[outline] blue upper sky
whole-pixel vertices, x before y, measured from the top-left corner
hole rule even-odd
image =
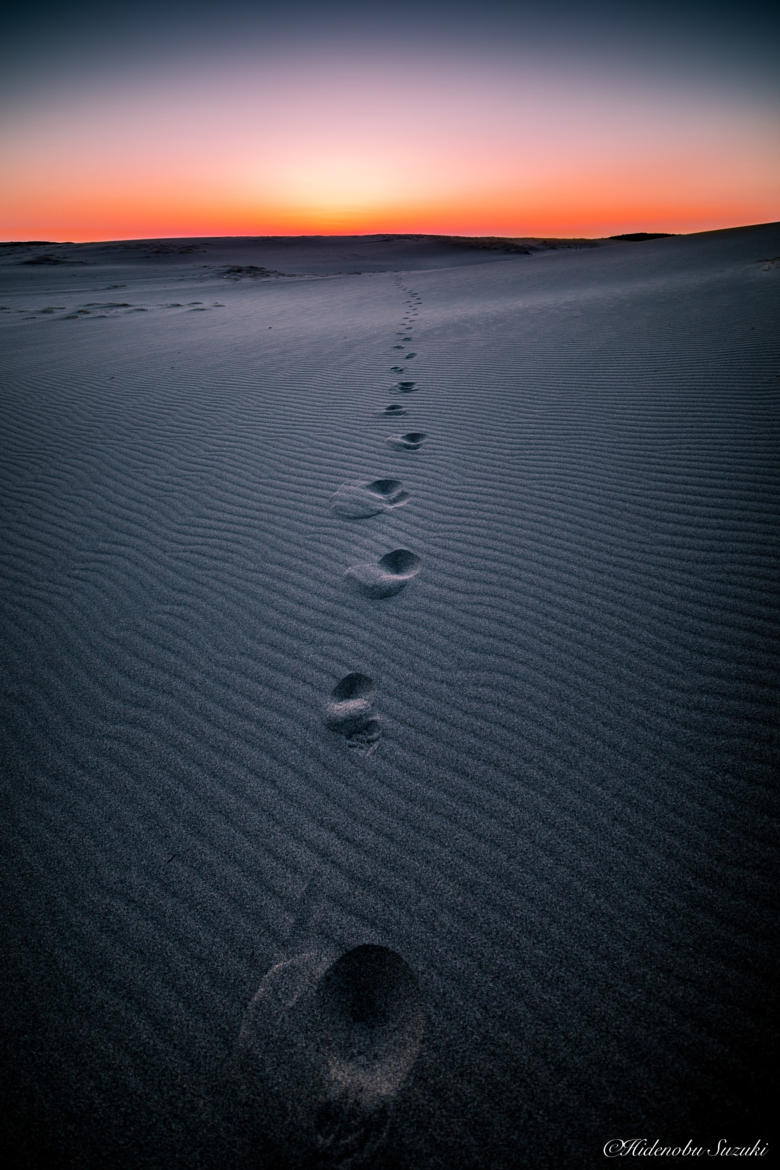
[[[136,68],[176,58],[275,46],[330,49],[369,45],[424,59],[426,52],[441,55],[464,49],[502,54],[544,54],[654,72],[689,73],[693,79],[767,90],[779,87],[780,6],[761,0],[722,3],[685,0],[636,3],[601,0],[587,4],[556,0],[543,4],[463,0],[336,3],[290,0],[284,4],[235,0],[206,3],[202,0],[73,0],[69,2],[11,0],[2,10],[2,86],[6,93],[53,84],[82,71]]]

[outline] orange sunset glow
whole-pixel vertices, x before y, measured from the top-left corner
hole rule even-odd
[[[40,238],[95,239],[213,235],[399,233],[596,236],[638,229],[683,232],[775,219],[780,191],[776,116],[759,98],[704,85],[547,61],[492,59],[476,54],[413,60],[405,67],[376,51],[369,63],[337,55],[201,62],[79,79],[29,92],[5,118],[1,142],[7,175],[0,207],[0,235],[8,239]]]

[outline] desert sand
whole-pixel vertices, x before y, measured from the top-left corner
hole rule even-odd
[[[6,1138],[24,1167],[376,1167],[409,1170],[563,1170],[602,1165],[609,1139],[757,1141],[769,1136],[759,1097],[767,1082],[776,964],[773,907],[778,632],[777,611],[780,226],[768,225],[656,240],[472,245],[436,237],[158,241],[0,247],[2,390],[3,888]]]

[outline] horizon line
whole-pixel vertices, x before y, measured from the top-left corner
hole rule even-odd
[[[679,238],[688,236],[709,235],[742,229],[772,226],[780,220],[770,220],[756,223],[736,224],[730,226],[691,232],[665,232],[642,229],[602,236],[516,236],[483,234],[473,235],[454,233],[424,232],[399,232],[381,231],[365,233],[332,233],[209,235],[176,235],[129,237],[117,237],[79,241],[67,240],[49,240],[9,239],[0,241],[0,247],[17,246],[66,246],[75,247],[114,243],[140,243],[163,242],[175,240],[313,240],[336,239],[420,239],[492,241],[510,243],[553,242],[596,242],[606,240],[628,240],[633,236],[644,238]]]

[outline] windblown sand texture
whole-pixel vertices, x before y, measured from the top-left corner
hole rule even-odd
[[[685,237],[571,247],[531,242],[504,252],[431,237],[169,241],[0,248],[2,395],[3,780],[6,810],[2,874],[5,1138],[21,1166],[219,1169],[370,1165],[389,1170],[578,1170],[603,1164],[603,1144],[615,1136],[766,1138],[765,1089],[776,969],[773,907],[778,633],[777,613],[780,228],[772,225]]]

